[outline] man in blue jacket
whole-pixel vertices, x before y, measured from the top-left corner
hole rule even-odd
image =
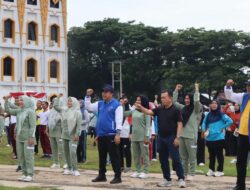
[[[102,96],[103,100],[96,102],[92,104],[91,101],[91,95],[95,92],[91,89],[88,89],[86,94],[85,101],[85,105],[87,110],[91,112],[96,112],[98,113],[97,117],[96,132],[97,137],[96,138],[98,143],[99,161],[99,174],[96,178],[91,181],[93,182],[102,182],[107,181],[106,176],[106,166],[107,154],[109,153],[112,165],[113,170],[115,173],[115,178],[109,183],[114,184],[121,183],[121,166],[119,156],[119,152],[120,134],[122,126],[123,116],[123,108],[117,100],[113,98],[113,93],[114,91],[112,86],[107,84],[103,87],[102,92]]]

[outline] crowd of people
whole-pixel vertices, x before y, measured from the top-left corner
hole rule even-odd
[[[34,155],[38,154],[40,143],[43,153],[42,159],[52,158],[53,162],[50,169],[57,169],[61,167],[60,163],[63,162],[64,175],[80,176],[77,165],[87,161],[87,134],[94,138],[93,145],[98,147],[99,171],[97,177],[91,182],[106,182],[106,165],[110,161],[114,172],[114,177],[110,183],[115,184],[122,182],[122,173],[132,172],[131,178],[145,179],[149,177],[150,162],[157,161],[158,155],[163,175],[163,181],[158,183],[159,187],[172,187],[171,174],[176,173],[180,188],[186,188],[186,180],[193,180],[196,174],[196,165],[205,166],[205,146],[207,146],[209,157],[209,169],[205,176],[220,177],[224,175],[224,154],[232,157],[231,163],[236,164],[237,174],[237,183],[233,190],[245,190],[246,171],[250,146],[250,137],[249,133],[250,125],[250,79],[246,83],[246,93],[234,93],[232,87],[234,83],[230,78],[226,84],[224,89],[226,100],[226,105],[222,105],[218,99],[211,100],[208,108],[200,102],[199,84],[194,83],[194,93],[189,93],[180,98],[180,92],[184,87],[178,83],[174,91],[162,90],[159,102],[157,94],[151,103],[145,95],[138,95],[131,105],[129,99],[124,94],[119,100],[114,98],[114,88],[110,85],[105,85],[102,90],[102,100],[93,99],[94,89],[88,89],[84,99],[78,100],[73,97],[64,97],[60,94],[50,102],[37,100],[35,107],[33,99],[25,95],[16,97],[14,103],[11,102],[12,97],[8,95],[4,97],[4,108],[0,106],[0,143],[2,139],[2,131],[5,126],[7,135],[7,143],[13,147],[13,159],[18,159],[18,166],[17,171],[22,170],[22,176],[17,180],[28,182],[33,181],[34,171]],[[135,171],[131,169],[133,159]],[[170,157],[173,162],[170,168]],[[216,168],[216,159],[218,163]]]

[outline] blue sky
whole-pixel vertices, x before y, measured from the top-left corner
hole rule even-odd
[[[125,21],[135,20],[138,22],[142,22],[147,25],[154,26],[167,26],[171,31],[175,31],[178,29],[184,29],[190,27],[204,27],[207,29],[216,29],[214,30],[229,29],[242,30],[246,32],[250,32],[250,0],[68,0],[68,28],[75,26],[83,26],[84,23],[88,21],[102,20],[105,18],[118,18],[122,21],[127,22]]]

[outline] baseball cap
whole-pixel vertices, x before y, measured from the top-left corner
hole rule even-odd
[[[111,86],[113,85],[108,84],[104,85],[104,87],[102,89],[102,91],[109,92],[113,93],[114,91],[113,87]]]

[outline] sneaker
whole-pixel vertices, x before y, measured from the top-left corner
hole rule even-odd
[[[10,144],[7,144],[6,147],[10,147]]]
[[[186,177],[186,181],[193,181],[194,179],[194,177],[193,176],[187,175]]]
[[[23,181],[26,177],[27,176],[23,175],[17,179],[19,180],[17,181]]]
[[[216,171],[214,174],[215,177],[220,177],[224,176],[224,173],[222,172]]]
[[[16,170],[16,172],[22,171],[22,170],[21,166],[18,166]]]
[[[238,159],[233,159],[229,162],[232,164],[236,164],[237,160]]]
[[[157,162],[159,160],[155,159],[152,159],[153,162]]]
[[[214,170],[213,172],[210,168],[206,175],[207,176],[214,176],[215,175]]]
[[[59,169],[60,167],[60,165],[58,164],[54,164],[49,168],[54,169]]]
[[[73,171],[66,169],[65,169],[63,173],[63,175],[72,175],[73,173]]]
[[[63,169],[67,169],[68,165],[66,164],[64,164],[63,167]]]
[[[186,186],[186,184],[184,180],[182,179],[180,179],[179,182],[179,187],[181,188],[185,188]]]
[[[131,175],[129,176],[133,178],[138,178],[140,174],[141,173],[135,172]]]
[[[33,181],[33,177],[31,176],[27,176],[22,180],[25,182],[29,182]]]
[[[171,172],[171,175],[176,175],[176,173],[173,169]]]
[[[206,165],[203,163],[199,163],[199,167],[200,166],[202,167]]]
[[[159,187],[171,187],[172,185],[172,181],[169,181],[165,179],[162,179],[164,180],[156,185]]]
[[[129,172],[131,169],[130,167],[126,168],[122,171],[125,173]]]
[[[143,172],[139,174],[138,178],[143,179],[147,178],[149,176],[145,173]]]
[[[103,176],[99,175],[94,179],[93,178],[92,182],[106,182],[107,180],[106,176],[105,175]]]
[[[115,184],[122,183],[122,181],[120,177],[114,177],[113,180],[110,181],[110,184]]]
[[[80,172],[76,170],[74,172],[73,170],[73,175],[76,176],[80,176]]]

